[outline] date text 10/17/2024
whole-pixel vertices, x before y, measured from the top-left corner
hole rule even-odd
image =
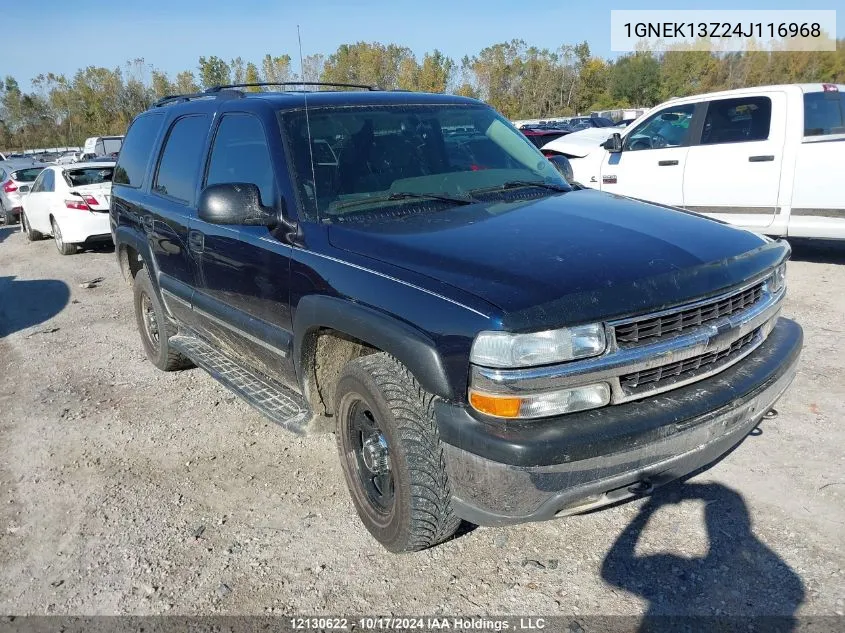
[[[295,617],[290,619],[290,625],[293,630],[317,630],[326,631],[330,630],[385,631],[438,631],[447,630],[470,631],[490,631],[494,632],[515,630],[538,631],[545,629],[547,624],[545,618],[533,617],[500,618],[459,617],[360,617],[356,618],[336,617]]]

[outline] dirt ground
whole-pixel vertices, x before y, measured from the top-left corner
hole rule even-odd
[[[333,435],[296,438],[263,418],[200,370],[163,374],[145,359],[136,329],[129,290],[121,280],[113,252],[103,251],[60,257],[51,241],[26,244],[21,233],[0,227],[0,612],[8,614],[488,614],[841,614],[845,608],[845,431],[845,244],[797,245],[788,272],[789,296],[784,312],[805,326],[805,349],[798,377],[778,406],[779,414],[721,463],[684,486],[669,486],[653,497],[583,516],[506,528],[478,528],[427,552],[399,556],[386,553],[359,524],[342,479]],[[89,289],[79,285],[98,276],[104,279]]]

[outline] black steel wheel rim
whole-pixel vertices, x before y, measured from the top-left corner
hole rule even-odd
[[[386,438],[378,423],[375,413],[363,400],[357,399],[350,406],[347,416],[347,427],[350,457],[358,478],[358,482],[374,509],[383,514],[388,513],[393,506],[395,487],[389,448]]]
[[[159,343],[159,330],[155,310],[151,298],[145,293],[141,293],[141,315],[144,326],[145,334],[150,344],[154,349],[158,349]]]

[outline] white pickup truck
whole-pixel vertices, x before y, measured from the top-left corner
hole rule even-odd
[[[608,130],[589,130],[562,137],[542,147],[545,155],[561,154],[569,157],[577,183],[612,193],[688,209],[762,233],[781,236],[845,239],[845,84],[804,84],[748,88],[674,99],[651,109],[619,134],[608,135]]]

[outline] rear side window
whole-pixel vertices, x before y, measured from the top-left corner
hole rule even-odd
[[[804,136],[816,136],[832,134],[845,134],[845,94],[838,92],[813,92],[804,94]]]
[[[771,98],[758,96],[718,100],[709,102],[702,132],[701,145],[766,140],[769,135],[771,116]]]
[[[137,118],[132,124],[128,132],[117,162],[114,174],[114,182],[131,187],[138,188],[142,186],[149,159],[163,122],[163,115],[144,115]]]
[[[114,155],[118,154],[121,148],[122,143],[122,139],[118,138],[107,138],[102,140],[102,154],[107,156]]]
[[[152,189],[157,193],[178,199],[187,203],[193,203],[203,151],[210,124],[208,115],[192,115],[178,119],[172,127],[164,146]]]
[[[44,177],[42,182],[41,191],[44,192],[55,192],[55,175],[54,171],[50,170],[45,170]]]
[[[262,203],[266,206],[272,206],[275,201],[275,185],[273,168],[263,128],[259,120],[253,116],[242,114],[224,115],[218,129],[211,154],[206,182],[207,185],[222,183],[249,183],[257,185],[261,193]]]

